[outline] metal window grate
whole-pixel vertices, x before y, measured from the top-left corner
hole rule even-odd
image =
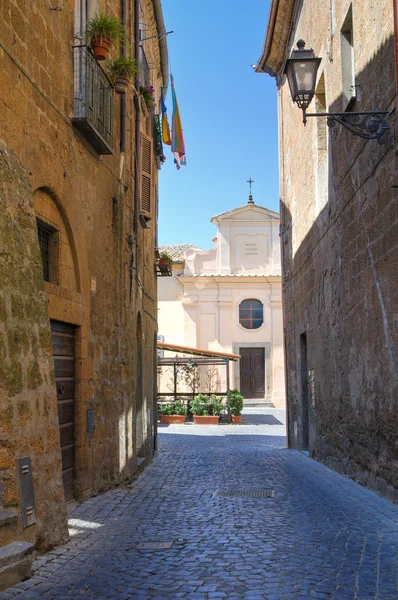
[[[74,46],[74,115],[72,120],[74,124],[85,136],[100,154],[112,154],[113,128],[113,87],[105,72],[95,59],[90,50],[85,46]]]
[[[266,490],[216,490],[213,494],[214,496],[218,496],[230,498],[275,498],[275,490],[271,489]]]
[[[142,542],[138,543],[135,547],[135,549],[142,550],[157,550],[170,549],[173,544],[173,541],[164,541],[160,542],[152,541],[145,541],[147,542]]]
[[[150,70],[148,62],[142,45],[140,45],[139,56],[139,76],[140,84],[146,86],[146,87],[150,86]]]
[[[41,256],[43,269],[43,275],[44,281],[59,284],[60,262],[60,230],[41,218],[36,218],[38,237]]]

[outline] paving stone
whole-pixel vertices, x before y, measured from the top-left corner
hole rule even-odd
[[[34,576],[25,584],[0,593],[0,600],[79,600],[162,600],[183,598],[194,600],[228,599],[259,600],[398,600],[398,508],[365,488],[299,453],[285,448],[284,410],[254,408],[245,410],[244,424],[240,426],[170,426],[159,431],[159,453],[153,463],[129,486],[109,491],[78,506],[70,516],[72,527],[80,532],[69,543],[37,559],[33,565]],[[217,490],[259,490],[276,489],[276,498],[226,497],[212,494]],[[174,541],[168,550],[137,550],[138,542],[158,542]],[[102,526],[95,529],[84,527],[85,521]]]

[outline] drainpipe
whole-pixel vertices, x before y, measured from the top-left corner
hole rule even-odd
[[[140,120],[141,115],[140,111],[139,90],[140,83],[139,82],[140,73],[139,69],[140,61],[139,51],[140,49],[139,36],[140,32],[139,27],[139,0],[134,0],[134,55],[138,68],[135,85],[138,93],[134,96],[135,112],[135,156],[134,185],[134,228],[136,252],[136,262],[137,258],[138,241],[137,237],[138,233],[138,220],[139,210],[140,188],[141,156],[141,143]]]
[[[397,94],[398,96],[398,0],[393,0],[394,18],[394,31],[395,53],[395,64],[396,82],[396,86]],[[397,104],[397,99],[396,102]]]
[[[126,147],[126,96],[124,93],[120,98],[120,168],[120,179],[122,178],[124,162]],[[122,0],[121,7],[121,18],[123,35],[120,46],[120,52],[122,57],[125,58],[126,56],[125,37],[126,35],[126,24],[127,4],[127,0]]]

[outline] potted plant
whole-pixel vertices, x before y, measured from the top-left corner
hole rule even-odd
[[[159,410],[161,423],[168,424],[182,424],[185,422],[186,412],[184,407],[180,401],[177,401],[173,403],[162,404],[159,406]]]
[[[191,411],[194,416],[194,424],[218,424],[219,420],[219,416],[223,409],[223,405],[222,400],[218,399],[215,395],[208,396],[207,394],[198,394],[193,400],[191,404]]]
[[[161,252],[159,256],[159,266],[162,267],[167,267],[171,265],[172,264],[172,260],[170,256],[167,252]]]
[[[88,20],[84,36],[87,44],[89,44],[92,50],[93,54],[97,61],[105,60],[108,54],[111,44],[122,37],[122,27],[119,19],[115,16],[111,16],[104,12],[94,13],[92,18]]]
[[[140,92],[143,103],[147,111],[149,110],[153,110],[155,107],[155,98],[154,93],[155,95],[154,88],[151,86],[141,85],[140,88]]]
[[[235,389],[230,391],[230,412],[233,424],[241,424],[241,414],[243,407],[243,397],[237,389]]]
[[[132,78],[136,75],[138,70],[136,61],[132,58],[123,57],[119,57],[110,61],[107,66],[107,70],[111,80],[114,85],[116,93],[121,94],[125,94]]]

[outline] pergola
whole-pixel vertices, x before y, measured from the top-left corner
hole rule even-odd
[[[174,392],[170,394],[165,393],[160,395],[172,395],[175,399],[177,395],[176,369],[178,365],[195,364],[199,366],[206,365],[224,365],[226,368],[226,388],[228,420],[231,421],[230,408],[230,382],[229,365],[230,361],[236,361],[240,359],[240,355],[221,352],[188,347],[162,342],[157,342],[157,346],[159,350],[164,350],[174,352],[178,354],[184,354],[190,356],[174,357],[158,357],[158,365],[163,366],[174,366]]]

